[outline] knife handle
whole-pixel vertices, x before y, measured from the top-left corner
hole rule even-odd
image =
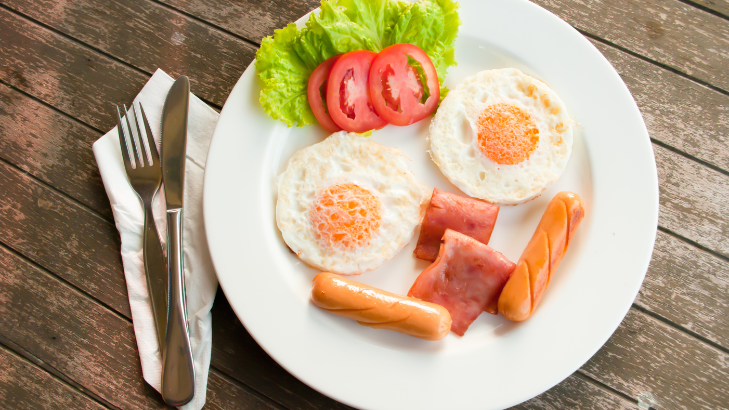
[[[168,296],[168,318],[163,357],[162,382],[162,396],[166,403],[173,406],[180,406],[186,404],[193,398],[195,380],[193,360],[188,333],[183,267],[182,238],[182,209],[167,210],[168,242],[167,240],[168,269],[170,286]]]

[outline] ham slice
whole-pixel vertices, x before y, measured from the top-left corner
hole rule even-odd
[[[450,312],[452,320],[451,330],[461,337],[482,311],[494,314],[498,313],[497,305],[500,294],[516,265],[499,252],[482,243],[455,231],[447,229],[443,238],[444,242],[434,263],[424,270],[418,277],[409,291],[407,295],[443,306]]]
[[[438,255],[441,239],[448,228],[466,235],[484,244],[488,244],[499,210],[499,206],[475,199],[464,197],[439,190],[435,188],[433,192],[430,204],[427,209],[423,220],[417,246],[414,252],[416,257],[426,260],[434,261]]]

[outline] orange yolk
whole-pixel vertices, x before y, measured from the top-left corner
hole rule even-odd
[[[480,115],[478,121],[478,141],[481,152],[496,163],[506,165],[514,165],[526,160],[536,148],[539,140],[539,131],[529,114],[517,107],[501,103],[487,107]]]
[[[342,184],[332,186],[322,191],[315,200],[310,215],[311,222],[318,240],[326,247],[348,250],[353,250],[366,245],[380,226],[381,216],[381,204],[379,199],[367,190],[354,184]]]

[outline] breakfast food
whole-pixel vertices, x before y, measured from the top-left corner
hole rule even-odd
[[[430,203],[427,209],[422,223],[418,241],[414,254],[421,259],[433,261],[437,258],[442,239],[447,228],[468,236],[484,244],[488,244],[492,232],[499,212],[499,207],[486,202],[449,193],[436,188],[433,192]]]
[[[313,280],[311,299],[315,305],[334,314],[356,320],[362,325],[374,328],[392,330],[426,340],[441,340],[447,335],[451,327],[451,318],[449,313],[444,307],[412,298],[398,295],[368,286],[342,277],[334,274],[325,272],[317,275]]]
[[[341,131],[341,128],[333,121],[328,112],[325,99],[327,88],[327,84],[330,71],[335,62],[339,59],[339,55],[328,59],[320,64],[312,73],[308,80],[307,89],[307,96],[311,110],[321,126],[331,133]]]
[[[323,0],[319,11],[311,13],[304,28],[299,29],[293,22],[282,29],[276,30],[274,36],[264,37],[256,54],[256,70],[261,83],[260,103],[264,110],[271,118],[282,121],[289,126],[302,126],[315,123],[319,117],[311,107],[325,107],[317,104],[310,106],[307,90],[310,77],[317,67],[329,58],[353,51],[366,50],[377,53],[391,45],[408,43],[420,48],[432,62],[440,82],[435,88],[446,89],[442,84],[449,67],[455,65],[455,42],[461,22],[458,13],[459,4],[452,0],[421,0],[417,2],[402,0],[383,0],[373,3],[369,0]],[[328,122],[325,129],[335,131]]]
[[[500,294],[516,265],[500,253],[486,245],[467,236],[449,229],[444,236],[437,260],[420,274],[408,292],[409,296],[437,304],[446,308],[451,315],[452,321],[451,330],[461,337],[482,311],[497,315],[497,302]]]
[[[424,212],[424,204],[429,193],[425,187],[417,182],[408,167],[404,155],[398,149],[385,147],[366,138],[352,133],[338,132],[319,143],[298,151],[290,160],[286,169],[279,177],[276,210],[276,221],[285,242],[305,263],[317,269],[344,274],[356,274],[375,269],[398,253],[409,241]]]
[[[578,195],[570,192],[560,192],[552,200],[548,206],[532,238],[525,249],[517,264],[516,268],[504,288],[498,300],[498,311],[511,321],[522,321],[528,318],[533,313],[574,236],[576,230],[585,215],[583,202]]]
[[[520,204],[539,195],[562,175],[571,153],[573,137],[572,122],[563,103],[555,92],[542,82],[524,74],[516,68],[483,71],[467,78],[447,95],[441,104],[431,124],[429,135],[432,159],[450,181],[468,195],[499,204]]]
[[[373,108],[368,87],[369,74],[371,65],[377,54],[370,51],[363,50],[346,53],[336,60],[330,71],[327,85],[326,100],[328,112],[332,120],[341,128],[347,131],[359,133],[384,127],[387,123]]]
[[[426,53],[417,46],[410,44],[396,44],[386,48],[379,53],[373,62],[369,75],[369,90],[374,110],[388,123],[399,126],[407,126],[423,119],[434,112],[440,100],[440,92],[438,79],[435,67]]]

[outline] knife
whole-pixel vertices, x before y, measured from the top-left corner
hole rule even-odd
[[[173,406],[180,406],[189,402],[194,396],[195,375],[188,331],[183,270],[182,237],[182,220],[189,97],[190,85],[187,77],[181,76],[175,81],[167,95],[162,114],[161,162],[167,210],[167,263],[169,280],[167,324],[163,353],[162,384],[162,396],[166,403]]]

